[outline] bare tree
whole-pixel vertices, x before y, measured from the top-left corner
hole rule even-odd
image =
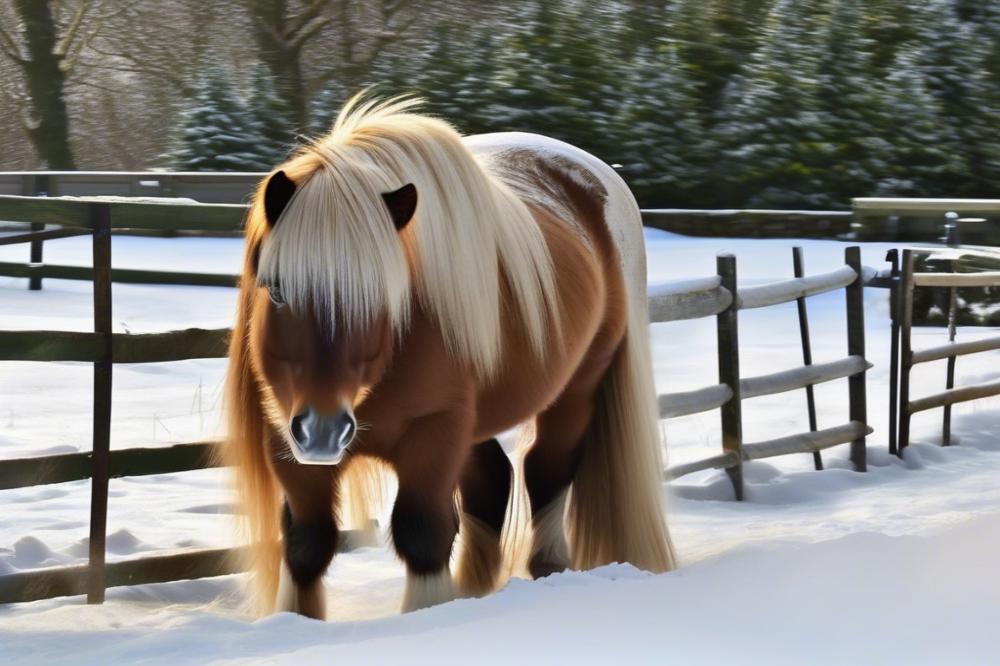
[[[3,90],[6,102],[19,110],[17,115],[40,160],[50,169],[74,169],[76,162],[70,139],[70,120],[72,116],[68,108],[68,84],[81,56],[99,33],[107,20],[121,11],[128,4],[82,0],[75,3],[66,3],[55,0],[14,0],[11,4],[13,11],[0,12],[0,50],[18,73]]]
[[[75,169],[69,141],[69,119],[65,102],[66,71],[73,61],[68,58],[83,19],[89,7],[87,0],[82,0],[69,24],[60,37],[50,3],[31,0],[15,0],[13,5],[20,21],[21,34],[18,39],[0,27],[0,37],[5,55],[18,65],[23,75],[24,89],[31,110],[21,115],[21,120],[43,162],[53,169]]]
[[[421,17],[428,15],[432,2],[409,2],[405,0],[307,0],[300,2],[285,0],[246,0],[260,57],[268,67],[278,89],[292,108],[293,122],[300,131],[309,125],[309,102],[315,94],[332,80],[336,80],[347,90],[356,90],[367,82],[374,62],[389,44],[402,38]]]

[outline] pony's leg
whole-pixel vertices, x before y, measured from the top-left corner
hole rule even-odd
[[[398,480],[398,492],[391,519],[392,538],[396,551],[406,565],[407,575],[402,610],[406,612],[446,602],[455,598],[455,591],[449,568],[449,562],[458,527],[458,519],[454,499],[459,477],[470,447],[469,441],[457,436],[453,417],[442,416],[424,418],[404,434],[393,461]]]
[[[530,574],[536,579],[569,568],[571,561],[565,533],[564,517],[567,491],[574,477],[580,457],[581,445],[594,414],[596,390],[611,361],[610,342],[601,335],[558,399],[546,410],[536,417],[536,438],[524,459],[525,482],[532,514],[532,543],[528,566]]]
[[[512,485],[512,469],[509,459],[496,439],[490,439],[475,446],[465,464],[459,481],[462,509],[461,517],[462,547],[456,573],[456,583],[460,592],[467,596],[482,596],[491,592],[495,589],[502,562],[501,537]]]
[[[573,478],[579,456],[579,444],[593,410],[593,400],[589,396],[572,399],[565,395],[551,407],[536,418],[536,439],[524,460],[525,481],[532,515],[532,542],[528,565],[529,573],[536,579],[567,569],[571,562],[565,534],[564,519],[567,490]]]
[[[318,619],[325,619],[325,597],[322,578],[334,555],[338,541],[338,530],[333,515],[335,480],[334,467],[308,466],[286,461],[275,462],[275,470],[285,493],[285,501],[282,517],[283,543],[284,549],[275,608],[276,612],[292,612]]]

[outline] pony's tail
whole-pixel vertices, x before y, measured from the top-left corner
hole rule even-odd
[[[582,444],[581,458],[571,487],[567,523],[573,568],[585,570],[613,562],[628,562],[642,569],[659,573],[675,568],[675,556],[666,525],[663,507],[663,466],[645,301],[636,302],[636,294],[645,294],[645,283],[639,288],[631,289],[627,332],[596,394],[594,418]]]
[[[262,615],[272,612],[277,592],[281,559],[280,538],[280,489],[267,461],[269,447],[267,428],[258,387],[251,371],[247,343],[244,336],[247,328],[251,296],[245,288],[240,295],[240,305],[230,347],[224,406],[228,417],[228,432],[221,449],[221,462],[232,469],[241,526],[248,545],[241,552],[242,566],[251,573],[255,593],[253,602],[257,612]]]

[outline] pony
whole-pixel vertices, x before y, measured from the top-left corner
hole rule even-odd
[[[662,507],[662,456],[649,346],[645,259],[640,212],[628,188],[612,168],[580,149],[540,135],[508,133],[463,137],[447,122],[420,113],[417,99],[355,97],[343,108],[329,133],[301,148],[260,182],[247,213],[245,254],[225,390],[229,430],[224,446],[245,520],[259,612],[291,611],[319,619],[325,614],[322,578],[337,548],[339,534],[354,513],[372,510],[378,494],[372,471],[394,472],[398,488],[391,514],[391,540],[407,571],[402,611],[491,592],[504,582],[505,536],[516,530],[523,536],[527,572],[534,577],[622,561],[652,572],[669,571],[676,562]],[[526,424],[535,433],[513,465],[496,435]],[[514,527],[518,486],[526,493],[531,520]],[[462,533],[454,578],[450,566],[458,532]]]

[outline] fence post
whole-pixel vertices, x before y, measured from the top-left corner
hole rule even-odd
[[[860,251],[859,246],[852,246],[845,249],[845,262],[856,272],[856,279],[846,287],[848,355],[865,358],[864,302],[864,282]],[[849,377],[850,420],[859,422],[867,425],[866,384],[866,369]],[[851,443],[850,457],[856,471],[862,472],[866,471],[866,437],[863,436]]]
[[[889,295],[891,328],[890,355],[889,418],[889,454],[898,455],[897,436],[898,414],[899,366],[900,300],[900,282],[899,253],[897,249],[892,249],[887,252],[886,261],[891,262]]]
[[[949,342],[954,343],[956,335],[957,303],[957,287],[949,287],[948,292],[949,302],[947,318],[947,323]],[[942,434],[942,446],[951,446],[951,428],[952,404],[946,404],[943,409]],[[947,358],[946,381],[946,391],[954,388],[955,371],[957,357],[952,355]],[[954,273],[956,260],[948,260],[947,265],[950,272]]]
[[[111,273],[111,233],[110,206],[106,204],[91,204],[90,217],[93,227],[93,265],[94,331],[103,336],[101,359],[94,362],[93,427],[90,530],[87,600],[90,604],[103,603],[105,595],[105,548],[107,519],[112,376],[112,308]]]
[[[812,365],[811,344],[806,303],[806,297],[796,298],[803,359],[803,364],[807,366]],[[810,431],[814,432],[818,430],[815,405],[814,389],[812,384],[805,386]],[[804,275],[804,265],[802,247],[796,245],[793,249],[793,265],[794,277],[801,279]],[[816,470],[823,470],[823,465],[822,455],[820,451],[813,451],[814,466]]]
[[[902,255],[901,277],[899,285],[900,335],[900,371],[899,394],[899,429],[898,454],[901,458],[903,451],[909,444],[909,433],[911,416],[909,406],[909,386],[912,363],[911,330],[912,326],[914,254],[912,250],[904,249]]]
[[[49,176],[40,174],[22,175],[22,196],[46,196],[49,190]],[[43,240],[31,240],[29,247],[29,263],[40,266],[43,260]],[[42,276],[36,273],[29,277],[29,290],[42,290]],[[44,230],[45,225],[40,223],[31,223],[30,230],[35,232]]]
[[[743,458],[738,333],[738,302],[736,260],[734,255],[727,253],[717,255],[717,272],[721,279],[721,286],[727,289],[732,295],[732,302],[728,307],[717,315],[717,336],[719,367],[719,382],[728,385],[733,393],[731,399],[720,407],[722,431],[722,442],[724,451],[734,453],[736,457],[736,464],[725,469],[733,485],[736,499],[742,501],[744,497],[744,489],[742,469]]]

